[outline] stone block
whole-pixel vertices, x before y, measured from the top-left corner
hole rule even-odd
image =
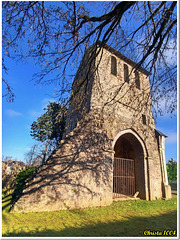
[[[171,191],[171,186],[169,185],[164,185],[164,191],[165,199],[167,200],[172,198]]]

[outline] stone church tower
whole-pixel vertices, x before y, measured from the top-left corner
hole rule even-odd
[[[137,195],[140,199],[153,200],[164,197],[162,198],[171,198],[171,190],[168,184],[164,151],[164,147],[165,135],[155,129],[151,108],[150,89],[148,77],[150,73],[141,67],[134,71],[135,63],[115,50],[106,45],[104,46],[90,47],[86,52],[80,65],[73,83],[72,96],[69,107],[64,138],[60,143],[58,149],[54,152],[45,165],[39,168],[35,176],[29,183],[24,190],[22,195],[14,205],[12,211],[18,212],[35,211],[45,211],[92,206],[101,206],[111,204],[114,199],[123,199]]]

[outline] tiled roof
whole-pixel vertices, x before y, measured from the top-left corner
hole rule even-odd
[[[159,131],[160,130],[155,129],[155,131],[156,135],[161,136],[168,137],[166,135]]]

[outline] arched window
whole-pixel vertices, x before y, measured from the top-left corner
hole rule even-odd
[[[129,83],[129,70],[127,65],[125,63],[124,66],[124,81],[128,83]]]
[[[136,88],[140,89],[140,80],[138,71],[135,71],[135,80]]]
[[[111,56],[111,74],[115,75],[116,77],[117,75],[117,61],[115,57],[113,56]]]

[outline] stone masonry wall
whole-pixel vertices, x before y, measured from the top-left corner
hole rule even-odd
[[[77,208],[91,206],[100,206],[112,203],[112,153],[104,149],[110,149],[110,143],[104,131],[103,133],[101,124],[98,121],[99,119],[94,113],[91,119],[89,114],[88,117],[79,123],[77,127],[63,140],[61,142],[59,147],[52,157],[48,160],[47,164],[40,168],[35,178],[29,184],[23,192],[22,196],[15,204],[12,211],[17,212],[26,212],[30,211],[32,212],[56,210],[72,208]]]

